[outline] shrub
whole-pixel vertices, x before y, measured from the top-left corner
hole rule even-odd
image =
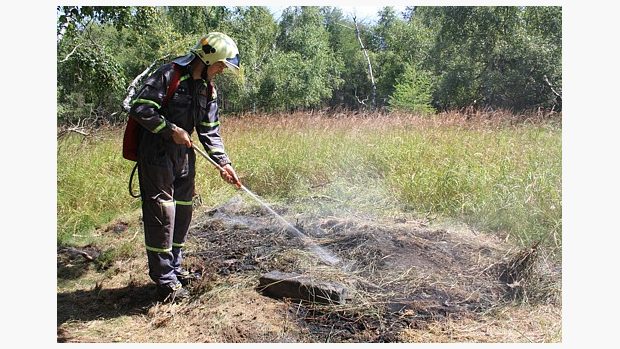
[[[414,66],[408,65],[405,69],[403,76],[397,81],[394,92],[389,99],[389,108],[393,111],[400,111],[424,114],[434,113],[435,111],[431,105],[432,95],[432,79],[429,73],[415,68]]]

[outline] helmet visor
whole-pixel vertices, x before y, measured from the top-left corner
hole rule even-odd
[[[173,60],[173,62],[177,64],[182,66],[186,66],[192,62],[195,57],[195,54],[191,52],[187,54],[188,55],[178,57]]]
[[[228,68],[232,70],[233,72],[238,74],[239,70],[240,59],[239,58],[239,54],[238,54],[231,58],[227,58],[224,60],[221,61],[224,62]]]

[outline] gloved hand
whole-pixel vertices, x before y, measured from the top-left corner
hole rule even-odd
[[[234,184],[239,190],[241,187],[241,183],[236,173],[231,164],[228,164],[222,167],[224,171],[220,171],[220,174],[222,178],[226,181],[231,184]]]

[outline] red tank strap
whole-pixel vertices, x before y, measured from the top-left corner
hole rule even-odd
[[[170,83],[168,86],[167,90],[166,95],[163,101],[163,104],[166,105],[169,100],[177,89],[180,83],[181,71],[180,67],[177,64],[173,63],[173,72]]]

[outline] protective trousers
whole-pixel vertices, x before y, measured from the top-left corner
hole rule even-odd
[[[138,169],[146,247],[149,270],[149,275],[156,284],[161,285],[172,283],[177,283],[177,275],[181,270],[181,264],[183,257],[183,249],[192,216],[192,199],[194,192],[195,164],[195,154],[191,148],[176,144],[170,139],[166,140],[160,135],[142,131],[138,153]]]

